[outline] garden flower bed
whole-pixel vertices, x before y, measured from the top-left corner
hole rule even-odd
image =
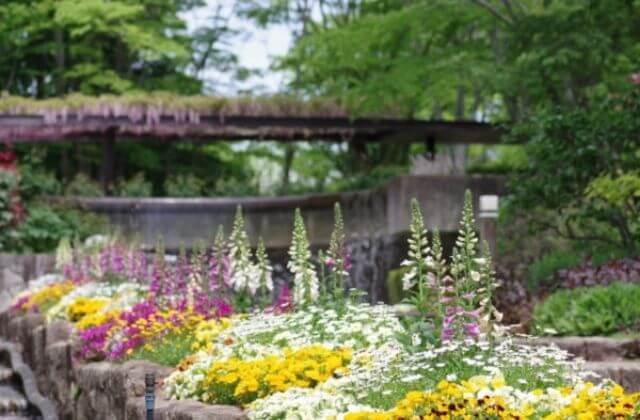
[[[293,289],[281,284],[276,293],[269,263],[262,245],[252,254],[240,210],[228,242],[220,234],[211,250],[200,249],[168,263],[160,244],[153,259],[137,251],[135,247],[113,239],[86,247],[62,245],[58,253],[61,275],[40,280],[14,301],[13,314],[39,313],[50,327],[57,319],[73,323],[73,354],[80,362],[110,361],[77,365],[78,373],[121,365],[118,383],[141,381],[133,372],[156,370],[162,377],[162,404],[189,408],[222,405],[240,407],[242,415],[252,419],[300,418],[305,419],[498,418],[633,418],[640,413],[640,394],[626,393],[620,386],[609,381],[590,382],[592,376],[581,363],[556,346],[533,345],[525,339],[509,337],[499,325],[500,315],[492,305],[492,291],[498,286],[493,275],[490,256],[475,236],[471,197],[467,196],[456,248],[450,261],[445,261],[437,233],[429,241],[417,203],[413,202],[409,252],[403,284],[420,316],[400,317],[388,305],[363,303],[358,291],[346,291],[349,261],[339,208],[336,212],[336,226],[328,252],[312,259],[301,214],[297,211],[288,267],[293,274]],[[107,380],[90,381],[80,374],[82,387],[89,388]]]

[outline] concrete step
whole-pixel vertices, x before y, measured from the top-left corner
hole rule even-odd
[[[21,394],[13,388],[5,385],[0,385],[0,414],[4,415],[7,414],[19,414],[25,412],[27,409],[28,404],[26,398]]]
[[[0,366],[0,383],[7,381],[12,377],[14,373],[13,372],[10,368],[4,366]]]

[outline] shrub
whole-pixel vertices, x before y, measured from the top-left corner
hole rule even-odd
[[[92,234],[101,233],[107,230],[107,223],[105,217],[64,206],[34,205],[29,207],[25,220],[16,229],[16,240],[11,246],[11,251],[47,252],[55,249],[61,239],[76,237],[80,239],[84,239]]]
[[[177,174],[179,175],[172,176],[167,179],[164,186],[167,196],[172,197],[199,197],[203,195],[203,190],[205,183],[203,180],[191,174]]]
[[[581,264],[571,268],[558,270],[555,275],[553,285],[560,288],[571,289],[584,286],[607,285],[617,282],[630,283],[640,283],[640,257],[634,258],[623,258],[610,260],[603,264],[596,265],[593,259],[588,258]]]
[[[640,321],[640,285],[632,284],[615,283],[608,286],[599,286],[569,290],[562,290],[553,294],[535,308],[534,313],[534,329],[538,332],[545,332],[553,329],[557,335],[576,335],[580,336],[599,335],[607,335],[638,328]]]
[[[125,182],[120,183],[118,190],[118,194],[123,197],[148,197],[152,196],[152,184],[145,179],[144,173],[139,172]]]
[[[528,268],[528,280],[527,285],[530,290],[536,290],[543,286],[547,286],[553,283],[554,274],[559,270],[578,265],[581,260],[580,255],[574,251],[555,251],[544,256],[540,259],[532,263]]]
[[[96,182],[84,174],[78,173],[73,179],[67,186],[65,190],[65,195],[76,196],[97,197],[105,195],[104,194],[102,187]]]

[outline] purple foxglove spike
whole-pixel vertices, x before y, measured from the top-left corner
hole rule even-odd
[[[447,327],[448,328],[443,328],[441,332],[441,339],[443,342],[450,341],[455,335],[455,331],[453,328]]]
[[[125,270],[125,257],[123,249],[119,245],[114,245],[111,254],[111,269],[112,273],[119,275],[124,274]]]
[[[333,258],[329,257],[327,259],[326,257],[325,263],[329,269],[331,269],[333,268],[335,264],[335,260]]]
[[[476,294],[474,292],[470,292],[463,295],[462,296],[465,300],[470,301],[471,301],[475,298]]]
[[[468,336],[474,338],[478,338],[480,334],[480,329],[477,323],[469,323],[465,324],[465,331],[467,335]]]
[[[278,295],[275,303],[272,309],[274,311],[272,312],[281,313],[292,311],[294,306],[293,297],[290,289],[286,283],[281,288]]]
[[[468,317],[472,318],[477,319],[479,318],[481,314],[481,310],[480,309],[476,309],[472,311],[466,311],[465,315]]]
[[[109,272],[110,266],[110,247],[105,247],[100,251],[99,262],[100,271],[102,275],[104,275]]]
[[[343,260],[343,267],[344,271],[350,271],[352,267],[352,256],[350,250],[346,247],[344,247],[343,250],[342,254]]]

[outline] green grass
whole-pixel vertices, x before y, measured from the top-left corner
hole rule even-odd
[[[463,356],[468,358],[482,354],[487,360],[492,356],[491,350],[477,352],[462,350],[439,356],[437,361],[445,365],[431,370],[425,370],[419,369],[411,374],[421,377],[413,381],[404,381],[403,377],[409,376],[397,369],[391,371],[386,378],[382,389],[372,389],[365,387],[365,392],[354,395],[358,403],[385,410],[391,409],[411,391],[435,389],[440,381],[446,379],[448,375],[455,375],[453,382],[459,382],[478,375],[489,376],[482,366],[469,366],[462,362]],[[562,376],[566,367],[558,365],[552,360],[548,360],[547,366],[541,367],[511,365],[504,363],[501,367],[501,371],[504,377],[506,384],[523,391],[531,391],[535,389],[544,389],[548,387],[555,387],[567,385]],[[557,368],[556,372],[545,375],[546,382],[539,377],[541,371],[546,371],[552,368]]]

